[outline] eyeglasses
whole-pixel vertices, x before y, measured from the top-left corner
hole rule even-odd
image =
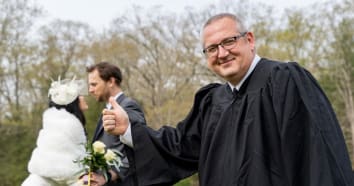
[[[203,53],[208,57],[212,57],[216,55],[218,52],[218,47],[220,46],[224,48],[225,50],[229,50],[233,49],[236,45],[236,43],[240,38],[244,37],[247,33],[248,32],[244,32],[239,35],[232,37],[227,38],[222,41],[218,44],[213,44],[209,46],[208,47],[203,49]]]

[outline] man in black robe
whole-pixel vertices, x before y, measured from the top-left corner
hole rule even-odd
[[[350,160],[342,133],[334,112],[327,98],[316,81],[311,74],[296,63],[284,63],[261,58],[256,54],[255,43],[255,38],[252,32],[247,31],[241,20],[232,14],[219,14],[209,19],[204,26],[202,35],[203,45],[209,68],[218,75],[226,80],[226,84],[211,84],[202,88],[196,93],[194,104],[187,117],[174,128],[165,126],[156,131],[151,129],[146,126],[129,124],[126,114],[121,107],[114,103],[114,111],[104,110],[103,118],[105,130],[112,134],[121,135],[122,142],[127,144],[133,148],[139,185],[171,185],[186,177],[198,172],[200,185],[205,186],[354,186]]]

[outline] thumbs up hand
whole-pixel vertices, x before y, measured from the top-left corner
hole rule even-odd
[[[106,109],[105,108],[102,112],[103,115],[102,118],[104,130],[108,133],[114,135],[120,135],[124,134],[128,127],[129,123],[129,121],[128,116],[124,109],[115,101],[113,97],[109,97],[109,102],[112,106],[112,110]]]

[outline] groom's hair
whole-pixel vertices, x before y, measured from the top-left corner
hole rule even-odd
[[[64,109],[68,112],[72,114],[77,117],[84,127],[86,123],[86,120],[82,110],[80,109],[79,102],[79,97],[77,97],[74,101],[66,105],[59,105],[55,103],[51,100],[49,100],[49,108],[52,107],[54,107],[59,110],[60,109]]]
[[[100,78],[106,82],[109,81],[112,76],[115,80],[115,84],[119,87],[122,81],[123,80],[121,71],[119,67],[111,63],[107,62],[101,62],[88,67],[87,67],[86,71],[89,73],[95,71],[93,70],[97,70],[99,74]]]

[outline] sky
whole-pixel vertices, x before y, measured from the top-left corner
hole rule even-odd
[[[165,10],[178,13],[183,11],[186,6],[190,6],[196,9],[202,9],[211,4],[229,3],[234,0],[35,0],[37,4],[43,8],[46,12],[44,21],[49,21],[57,18],[65,20],[81,21],[87,23],[94,28],[98,30],[108,27],[113,18],[123,14],[127,9],[131,9],[133,4],[141,6],[145,8],[151,8],[152,6],[161,5],[164,11]],[[252,2],[261,2],[269,5],[281,10],[285,8],[298,7],[304,7],[316,2],[323,2],[326,0],[266,0],[268,1],[260,0],[249,0]]]

